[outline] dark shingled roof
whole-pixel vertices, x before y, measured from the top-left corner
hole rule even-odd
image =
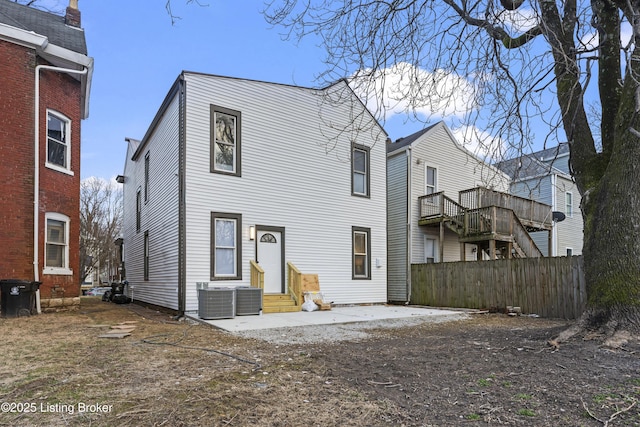
[[[50,43],[87,56],[87,50],[84,30],[79,28],[65,25],[65,17],[47,12],[23,5],[7,0],[0,0],[0,23],[48,37]]]
[[[391,144],[387,144],[387,154],[398,149],[408,146],[435,126],[435,124],[409,135],[410,136],[400,138]]]
[[[561,143],[558,146],[535,152],[531,154],[499,162],[495,165],[514,180],[524,179],[551,174],[559,174],[566,175],[566,173],[552,166],[552,160],[569,152],[569,145],[566,143]]]

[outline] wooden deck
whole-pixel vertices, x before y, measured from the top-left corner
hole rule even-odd
[[[457,203],[442,192],[419,197],[420,215],[419,226],[444,226],[458,234],[461,245],[461,256],[464,260],[464,243],[472,243],[489,253],[491,259],[517,257],[541,257],[542,253],[528,233],[534,231],[551,231],[552,227],[551,206],[527,199],[481,187],[460,191]]]

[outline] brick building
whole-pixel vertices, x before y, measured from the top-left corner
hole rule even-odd
[[[42,282],[37,301],[44,311],[79,305],[80,281],[79,243],[80,223],[79,212],[81,120],[87,118],[93,59],[88,56],[84,32],[80,26],[80,14],[76,0],[71,0],[64,17],[6,0],[0,0],[0,183],[0,279],[16,279]]]

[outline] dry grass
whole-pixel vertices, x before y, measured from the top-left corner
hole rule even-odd
[[[0,413],[0,425],[43,426],[111,426],[284,425],[299,425],[304,420],[322,420],[323,425],[349,425],[374,424],[381,410],[378,405],[367,402],[364,396],[356,391],[340,388],[305,367],[309,361],[309,354],[296,348],[281,349],[261,342],[237,338],[206,326],[173,321],[169,316],[133,305],[123,306],[102,302],[95,298],[83,298],[80,311],[36,316],[30,318],[0,319],[0,350],[3,360],[0,370],[0,394],[3,403],[12,403],[15,411]],[[137,322],[131,336],[121,339],[97,338],[109,328],[96,325],[115,325],[126,321]],[[83,405],[102,405],[90,408],[93,412],[79,412]]]

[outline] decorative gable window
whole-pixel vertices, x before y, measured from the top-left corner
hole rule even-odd
[[[219,213],[212,213],[211,236],[212,245],[211,252],[211,280],[242,279],[241,268],[241,231],[242,227],[241,220],[241,215],[237,214]]]
[[[46,166],[59,171],[71,174],[71,164],[70,159],[71,155],[70,146],[70,120],[61,114],[47,111],[47,151]]]
[[[352,144],[352,195],[368,197],[370,196],[370,192],[369,188],[370,184],[370,176],[369,171],[370,163],[369,148],[365,146],[354,144]]]
[[[370,236],[370,228],[352,227],[352,279],[371,279],[371,262],[370,255],[371,251]]]
[[[240,176],[241,140],[241,112],[211,105],[211,153],[210,168],[211,172]]]
[[[45,257],[44,274],[70,275],[72,272],[69,268],[69,248],[68,244],[69,240],[69,225],[70,219],[65,215],[57,213],[47,213],[45,216],[46,227],[45,234]]]

